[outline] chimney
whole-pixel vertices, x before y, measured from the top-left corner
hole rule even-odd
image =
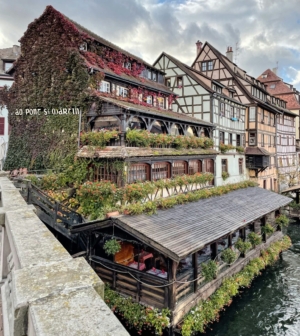
[[[276,67],[272,69],[272,71],[276,76],[277,74],[277,67]]]
[[[232,47],[227,47],[226,57],[232,62],[233,60],[233,52]]]
[[[197,57],[202,47],[203,43],[198,40],[196,43],[196,51],[197,55],[196,53]]]
[[[17,55],[20,53],[20,47],[17,45],[13,45],[13,52],[16,56]]]

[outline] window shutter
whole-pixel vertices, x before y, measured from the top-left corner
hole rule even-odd
[[[0,117],[0,135],[4,135],[5,133],[5,119],[4,117]]]

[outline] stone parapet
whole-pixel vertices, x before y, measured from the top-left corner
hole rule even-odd
[[[1,295],[3,310],[3,326],[4,336],[17,336],[26,335],[30,336],[53,335],[85,335],[130,336],[104,302],[104,284],[84,258],[73,259],[36,215],[34,207],[28,206],[18,191],[7,177],[0,177],[0,224],[1,232],[0,269],[2,282]]]

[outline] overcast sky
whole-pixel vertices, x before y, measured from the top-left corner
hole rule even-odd
[[[203,42],[208,41],[217,48],[220,52],[225,53],[228,46],[232,46],[235,53],[234,61],[251,75],[256,77],[268,68],[273,69],[278,64],[278,73],[284,80],[293,84],[300,90],[300,5],[299,0],[148,0],[48,0],[0,0],[0,48],[6,48],[16,44],[27,28],[28,24],[41,15],[47,5],[51,5],[64,14],[92,31],[151,63],[164,51],[190,65],[194,60],[196,53],[195,43],[198,39]],[[236,53],[236,44],[238,44],[238,53]]]

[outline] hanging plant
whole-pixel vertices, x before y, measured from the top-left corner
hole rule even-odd
[[[104,250],[107,255],[114,255],[120,251],[121,249],[121,244],[115,239],[113,238],[105,242],[104,246]]]
[[[254,247],[260,244],[261,244],[262,240],[261,236],[254,232],[250,232],[252,233],[249,233],[248,238],[252,246]]]
[[[234,246],[236,247],[241,254],[245,255],[248,250],[252,247],[252,244],[248,241],[243,241],[240,237],[235,244]]]
[[[281,214],[281,215],[276,218],[275,223],[281,227],[279,228],[286,227],[289,225],[289,220],[286,215]]]
[[[216,278],[218,270],[218,266],[216,262],[214,260],[210,260],[209,262],[202,264],[202,273],[206,281],[211,281]]]
[[[230,176],[228,172],[224,171],[222,173],[222,179],[225,181],[228,177],[229,179],[229,175]]]
[[[263,233],[267,235],[268,234],[272,234],[275,230],[274,226],[273,228],[268,222],[266,225],[261,227],[262,234]]]
[[[221,259],[227,264],[231,265],[237,258],[237,253],[232,250],[233,249],[228,248],[224,250],[221,255]]]

